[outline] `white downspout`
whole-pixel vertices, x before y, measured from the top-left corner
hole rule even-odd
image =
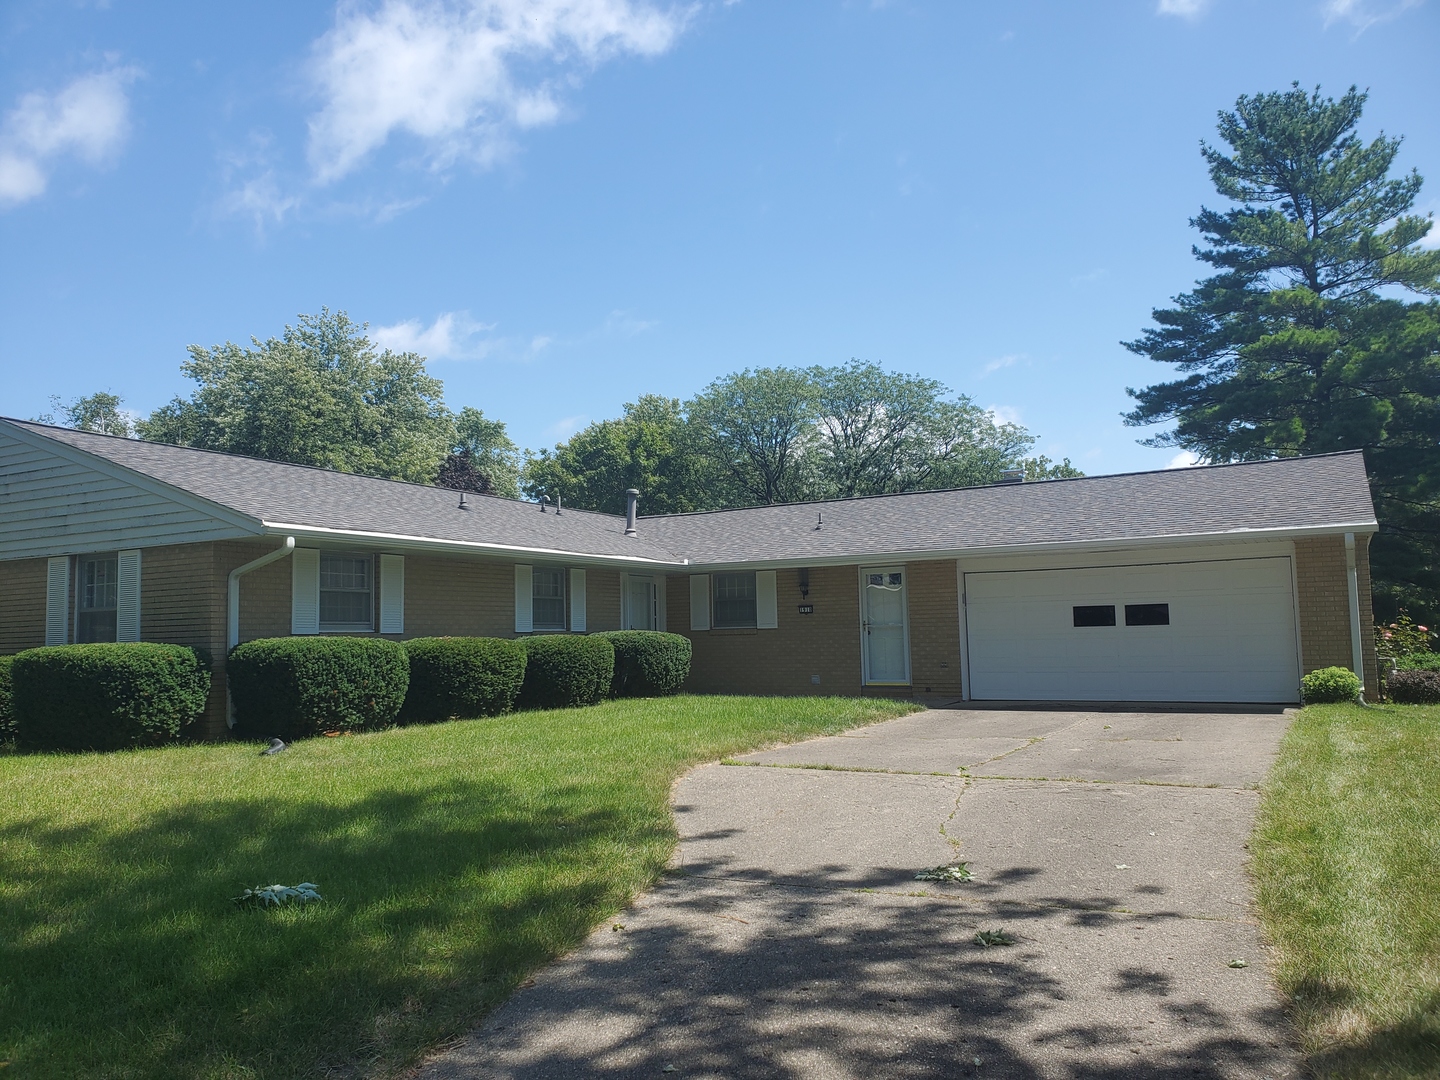
[[[226,655],[239,643],[240,631],[240,594],[239,579],[245,574],[291,554],[296,546],[295,536],[286,536],[283,546],[232,570],[228,575],[227,594],[227,632]],[[227,725],[234,727],[234,715],[227,684]]]
[[[1346,560],[1352,654],[1352,669],[1361,682],[1360,703],[1364,704],[1364,693],[1365,681],[1363,643],[1360,611],[1355,533],[1347,532],[1344,536]]]

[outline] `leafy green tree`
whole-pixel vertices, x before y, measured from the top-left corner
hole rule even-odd
[[[67,404],[58,396],[51,396],[51,406],[54,412],[40,415],[37,420],[43,423],[56,424],[82,430],[124,437],[134,437],[134,425],[131,416],[122,411],[123,398],[108,392],[98,392],[91,395],[75,398]]]
[[[456,436],[454,419],[443,403],[441,382],[426,373],[422,356],[378,351],[365,335],[365,326],[352,322],[345,313],[323,309],[319,315],[303,315],[278,338],[252,339],[251,348],[229,343],[208,348],[192,345],[182,371],[199,385],[188,399],[177,398],[136,425],[140,436],[149,439],[414,482],[432,483]]]
[[[816,488],[814,449],[818,442],[816,423],[820,414],[820,393],[812,373],[800,369],[764,368],[733,373],[714,381],[686,405],[689,421],[705,450],[745,503],[762,504],[797,501],[810,497]]]
[[[937,380],[885,370],[877,364],[853,360],[845,366],[812,368],[807,372],[816,387],[818,444],[814,449],[821,492],[830,497],[848,497],[993,483],[1007,469],[1015,468],[1036,439],[1014,423],[996,424],[993,416],[962,394],[951,400],[951,390]]]
[[[624,513],[626,488],[635,487],[642,492],[642,512],[654,514],[710,509],[725,505],[725,478],[718,475],[684,416],[679,400],[648,394],[625,406],[622,418],[593,423],[551,451],[541,451],[526,462],[524,489],[533,498],[545,493],[575,507],[611,513]]]
[[[517,499],[520,494],[521,455],[518,447],[508,436],[505,423],[486,418],[481,410],[467,406],[453,417],[454,433],[449,452],[440,464],[437,483],[441,486]]]
[[[1382,529],[1373,551],[1376,584],[1393,602],[1418,595],[1428,606],[1440,599],[1440,489],[1440,438],[1436,428],[1440,313],[1433,302],[1403,301],[1403,293],[1440,293],[1440,251],[1424,251],[1419,244],[1431,227],[1430,219],[1410,212],[1423,183],[1418,173],[1390,176],[1401,140],[1380,136],[1366,144],[1355,132],[1367,97],[1353,88],[1338,101],[1305,92],[1296,85],[1290,91],[1240,97],[1233,112],[1220,112],[1219,134],[1229,151],[1201,144],[1216,191],[1237,205],[1223,212],[1205,209],[1191,222],[1206,242],[1195,254],[1217,271],[1153,316],[1157,325],[1126,347],[1181,371],[1184,377],[1130,392],[1138,404],[1125,418],[1133,426],[1174,421],[1174,427],[1144,441],[1148,445],[1181,447],[1214,462],[1364,448]]]

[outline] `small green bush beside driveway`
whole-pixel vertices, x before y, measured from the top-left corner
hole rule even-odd
[[[0,755],[0,1056],[17,1080],[81,1077],[195,1078],[393,1075],[422,1053],[467,1030],[535,968],[576,945],[661,873],[676,841],[668,797],[673,780],[689,766],[778,742],[835,732],[909,712],[910,704],[881,700],[675,696],[606,702],[586,709],[520,712],[482,720],[420,725],[300,743],[264,758],[253,743],[184,745],[106,755]],[[239,910],[230,898],[255,885],[315,883],[324,901],[267,910]]]
[[[1340,703],[1302,709],[1287,735],[1265,789],[1252,846],[1258,902],[1267,931],[1277,950],[1279,987],[1288,998],[1315,1076],[1337,1080],[1406,1080],[1435,1076],[1440,1068],[1440,706],[1362,706]]]

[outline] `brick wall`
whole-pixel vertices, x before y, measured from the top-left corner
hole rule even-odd
[[[8,655],[27,649],[44,645],[47,577],[47,560],[42,558],[0,562],[0,655]]]
[[[1348,578],[1343,536],[1325,536],[1295,540],[1297,586],[1303,674],[1330,666],[1352,667],[1352,648]],[[1366,693],[1373,700],[1378,692],[1377,669],[1373,638],[1370,573],[1368,553],[1369,536],[1356,536],[1357,572]]]
[[[959,602],[957,566],[954,560],[911,563],[907,565],[912,686],[917,693],[953,694],[959,696],[961,689]]]

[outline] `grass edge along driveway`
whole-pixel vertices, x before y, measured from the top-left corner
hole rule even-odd
[[[1297,715],[1266,784],[1252,844],[1252,866],[1263,924],[1276,951],[1276,975],[1316,1077],[1352,1080],[1408,1080],[1440,1073],[1440,706],[1335,706],[1307,707]]]
[[[227,1078],[390,1074],[471,1026],[538,966],[575,946],[661,874],[677,839],[667,800],[673,779],[698,762],[903,715],[915,706],[878,699],[685,697],[609,702],[589,709],[536,712],[297,743],[286,753],[262,758],[253,744],[194,745],[113,754],[0,756],[0,1056],[6,1077]],[[276,912],[238,911],[228,900],[244,886],[316,882],[325,902]]]

